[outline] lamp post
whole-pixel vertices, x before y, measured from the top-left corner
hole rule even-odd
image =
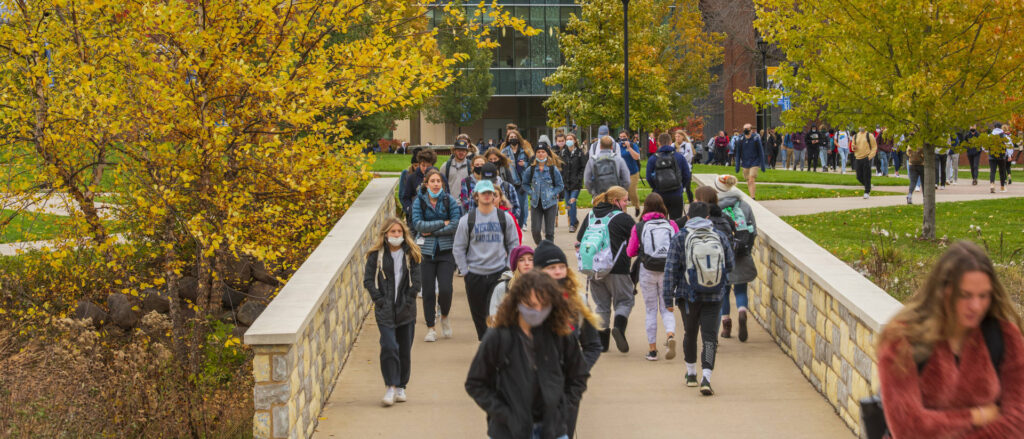
[[[766,58],[769,47],[769,43],[763,39],[762,35],[758,35],[756,42],[757,50],[760,52],[762,60],[763,80],[763,85],[766,89],[768,88],[767,69]],[[768,105],[765,105],[762,109],[762,118],[763,124],[762,126],[766,134],[770,123],[768,116]]]
[[[630,120],[629,107],[629,68],[628,39],[628,7],[630,0],[622,0],[624,14],[623,33],[624,69],[624,128],[628,133]]]

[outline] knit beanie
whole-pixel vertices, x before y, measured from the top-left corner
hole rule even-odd
[[[559,263],[567,264],[567,259],[564,252],[550,240],[542,240],[534,252],[534,263],[535,267],[540,268]]]
[[[527,255],[533,255],[534,251],[531,247],[527,246],[518,246],[513,249],[510,253],[510,267],[512,271],[516,271],[518,261],[522,256]]]
[[[724,174],[717,177],[714,183],[714,188],[720,193],[729,191],[737,184],[737,180],[735,176],[727,174]]]

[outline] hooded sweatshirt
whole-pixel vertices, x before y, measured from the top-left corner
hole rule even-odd
[[[681,196],[685,187],[692,179],[690,165],[683,153],[677,152],[675,148],[671,144],[659,147],[658,154],[673,153],[675,159],[679,169],[682,180],[682,185],[678,190],[670,192],[655,191],[662,195],[670,195]],[[646,179],[650,187],[655,188],[654,182],[656,158],[652,157],[647,159]]]
[[[734,257],[729,238],[715,228],[712,222],[706,218],[693,218],[688,221],[683,229],[673,237],[666,263],[663,285],[663,295],[666,305],[676,303],[675,298],[685,298],[691,302],[697,301],[704,302],[720,302],[729,287],[728,282],[722,282],[722,288],[718,291],[710,293],[697,293],[690,285],[686,277],[686,239],[689,233],[697,229],[711,229],[718,235],[725,254],[725,275],[732,271],[734,264]]]
[[[632,258],[638,256],[641,242],[638,233],[639,223],[632,228],[626,250],[628,256]],[[657,212],[650,212],[644,214],[641,218],[641,222],[648,222],[657,219],[667,219],[667,217],[661,213]],[[668,220],[674,230],[675,234],[679,232],[679,225],[674,221]]]
[[[742,193],[734,187],[727,191],[719,194],[719,201],[718,205],[722,210],[732,207],[739,206],[744,215],[746,222],[752,229],[752,236],[756,238],[757,232],[756,219],[749,204],[742,201]],[[746,255],[735,258],[735,264],[732,271],[729,275],[729,284],[739,284],[751,282],[757,277],[757,270],[751,254]]]
[[[453,254],[460,272],[481,275],[488,275],[504,271],[508,264],[508,256],[512,249],[519,245],[518,235],[516,231],[516,223],[510,214],[495,207],[488,215],[477,212],[474,230],[470,231],[468,226],[469,212],[460,219],[453,243]],[[498,215],[507,215],[504,234],[501,230]]]
[[[633,226],[634,228],[635,222],[629,214],[623,212],[618,214],[612,218],[608,225],[609,239],[613,253],[618,253],[618,258],[610,273],[613,274],[630,274],[630,258],[627,254],[625,247],[628,242]],[[586,232],[591,216],[602,218],[610,214],[617,209],[608,202],[603,202],[596,205],[586,219],[580,223],[580,227],[577,232],[577,241],[581,241]],[[621,247],[622,251],[618,252]]]

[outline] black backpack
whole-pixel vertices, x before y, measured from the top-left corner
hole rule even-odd
[[[862,417],[861,422],[861,430],[867,439],[880,439],[886,436],[889,432],[884,414],[881,397],[880,395],[874,395],[860,400]],[[980,325],[985,343],[990,355],[991,362],[998,376],[1003,359],[1005,347],[999,321],[991,316],[987,316]],[[921,372],[928,360],[924,360],[917,363],[917,371]]]
[[[619,174],[618,163],[613,156],[604,155],[594,159],[593,170],[593,186],[595,190],[593,195],[596,196],[606,191],[611,187],[619,185]]]
[[[654,187],[658,192],[665,193],[673,192],[679,190],[682,186],[682,178],[677,161],[673,152],[658,152],[654,167],[654,180],[653,178]]]

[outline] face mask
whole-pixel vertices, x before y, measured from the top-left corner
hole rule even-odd
[[[572,140],[567,140],[566,143],[566,145],[570,147],[574,146],[574,141]]]
[[[519,139],[517,138],[512,138],[508,140],[509,145],[518,146],[519,142]]]
[[[535,160],[539,163],[545,163],[547,160],[547,158],[542,159],[538,158]]]
[[[428,189],[428,194],[429,192],[430,197],[435,199],[438,198],[442,191],[441,189],[438,189],[436,193],[432,190]]]
[[[550,305],[542,308],[541,310],[536,310],[521,303],[518,306],[519,313],[530,327],[535,328],[542,325],[552,310]]]
[[[404,237],[392,237],[388,236],[387,241],[389,245],[397,247],[404,243]]]
[[[619,141],[620,142],[625,142],[629,139],[624,138],[620,138]]]
[[[744,135],[749,135],[751,130],[749,129],[744,129],[743,131]]]
[[[482,172],[482,166],[477,166],[473,168],[473,172],[476,174],[478,174]]]

